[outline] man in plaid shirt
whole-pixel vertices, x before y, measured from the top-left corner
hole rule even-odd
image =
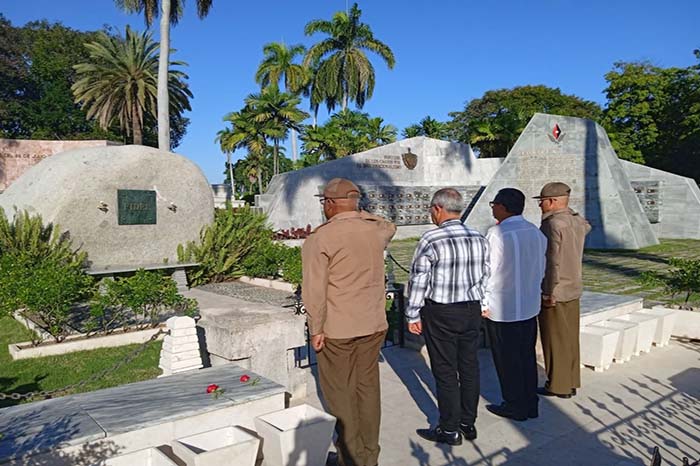
[[[451,187],[437,191],[433,196],[430,207],[431,219],[439,228],[426,232],[421,238],[414,255],[408,287],[408,303],[406,311],[409,332],[424,335],[436,384],[440,418],[439,425],[432,429],[417,429],[418,435],[430,441],[455,445],[462,444],[462,437],[472,441],[478,436],[474,426],[479,395],[479,369],[477,356],[478,342],[482,318],[482,309],[487,309],[484,292],[489,275],[489,255],[488,242],[482,234],[466,227],[459,218],[464,205],[461,194]]]

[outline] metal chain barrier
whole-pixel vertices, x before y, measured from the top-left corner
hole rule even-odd
[[[25,393],[0,393],[0,400],[10,399],[15,400],[39,398],[45,399],[52,398],[54,395],[70,391],[84,386],[87,384],[102,378],[108,374],[117,370],[126,364],[132,361],[138,356],[143,353],[148,345],[157,339],[161,334],[169,334],[170,330],[159,329],[159,331],[154,334],[145,342],[130,353],[124,358],[112,366],[104,369],[96,373],[84,380],[61,388],[47,391],[33,391]]]
[[[387,251],[387,257],[391,259],[394,264],[395,264],[402,270],[406,273],[410,274],[410,270],[409,270],[402,265],[395,259],[391,253]]]

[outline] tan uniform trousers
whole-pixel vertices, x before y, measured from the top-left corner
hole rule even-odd
[[[543,307],[538,317],[546,371],[548,380],[544,387],[555,394],[570,394],[574,388],[580,388],[580,349],[579,345],[580,311],[579,299],[565,302],[557,302],[554,307]]]
[[[379,454],[380,407],[379,353],[385,337],[386,330],[366,336],[344,339],[325,339],[325,346],[317,355],[320,385],[324,399],[330,413],[337,418],[336,428],[337,436],[336,446],[340,466],[377,466]]]

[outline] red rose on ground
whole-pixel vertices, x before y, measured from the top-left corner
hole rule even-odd
[[[246,374],[245,374],[240,377],[240,381],[241,383],[245,383],[249,381],[250,379],[250,377]]]
[[[218,390],[219,388],[219,386],[215,384],[212,384],[207,387],[206,392],[209,394]]]

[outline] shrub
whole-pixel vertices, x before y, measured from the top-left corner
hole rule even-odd
[[[37,263],[43,260],[48,260],[54,263],[66,263],[77,266],[82,266],[87,258],[87,254],[73,249],[71,241],[67,232],[59,233],[60,228],[52,224],[44,225],[40,215],[31,216],[27,211],[15,212],[11,222],[6,215],[4,210],[0,207],[0,257],[7,254],[27,257],[31,263]]]
[[[271,237],[272,231],[267,225],[267,220],[264,214],[254,212],[249,208],[235,210],[229,209],[216,210],[214,222],[201,230],[199,243],[192,242],[178,246],[178,261],[183,262],[196,262],[200,264],[188,272],[189,281],[194,286],[206,283],[223,281],[232,278],[240,277],[243,273],[242,264],[246,256],[252,251],[257,250],[260,244]]]
[[[74,304],[88,298],[93,291],[93,279],[73,264],[48,260],[44,260],[27,269],[27,274],[22,274],[24,279],[18,284],[17,297],[24,309],[22,312],[26,314],[38,323],[58,342],[62,341],[68,333],[68,329],[66,325],[70,318],[72,309]]]
[[[669,261],[670,268],[667,273],[649,272],[641,273],[640,280],[643,284],[652,286],[659,285],[663,285],[667,292],[674,296],[680,293],[685,293],[684,305],[687,304],[692,294],[700,292],[700,259],[671,258]]]
[[[286,256],[283,261],[282,266],[282,278],[286,281],[295,285],[301,285],[302,281],[302,272],[301,249],[300,247],[295,247],[291,248],[287,247]]]
[[[104,281],[104,286],[102,291],[95,294],[91,302],[90,317],[87,326],[90,331],[99,330],[104,333],[109,333],[115,329],[120,327],[140,329],[157,326],[163,316],[169,311],[177,314],[194,315],[197,311],[197,304],[195,300],[183,297],[178,291],[176,283],[169,277],[157,272],[140,269],[133,276]]]
[[[280,276],[280,270],[287,255],[287,247],[282,244],[273,242],[270,237],[264,241],[261,241],[256,249],[246,256],[242,263],[242,267],[244,274],[252,277],[266,277],[275,278]]]

